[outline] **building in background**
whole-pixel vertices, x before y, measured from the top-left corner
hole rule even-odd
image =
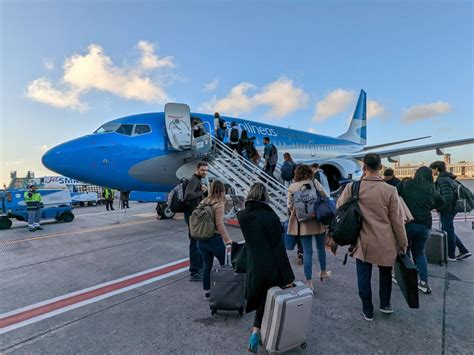
[[[469,179],[474,178],[474,163],[472,162],[461,161],[456,163],[452,163],[451,154],[444,154],[443,159],[447,166],[447,170],[462,179],[463,178]],[[402,164],[399,162],[395,162],[393,168],[396,176],[400,178],[409,177],[413,177],[417,169],[423,165],[427,166],[430,165],[423,162],[421,162],[418,164]]]

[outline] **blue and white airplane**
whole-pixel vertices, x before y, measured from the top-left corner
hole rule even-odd
[[[106,186],[125,191],[170,191],[179,181],[177,174],[187,165],[192,172],[194,165],[192,147],[192,123],[200,123],[214,134],[214,115],[190,113],[187,105],[169,103],[165,107],[165,112],[138,114],[117,119],[106,123],[93,133],[61,144],[47,151],[42,158],[43,165],[59,174],[95,185]],[[390,150],[376,150],[388,146],[408,142],[429,137],[424,137],[366,147],[367,131],[366,106],[366,93],[362,89],[348,131],[336,138],[230,117],[222,117],[229,125],[233,120],[243,129],[247,130],[250,137],[254,136],[257,149],[263,150],[263,138],[267,136],[278,149],[280,155],[279,162],[283,161],[282,156],[283,152],[290,152],[297,162],[318,162],[327,175],[331,189],[338,189],[339,179],[351,177],[356,178],[361,175],[360,161],[369,149],[396,162],[397,156],[435,149],[438,155],[443,154],[441,148],[457,146],[474,143],[474,138],[465,139]]]

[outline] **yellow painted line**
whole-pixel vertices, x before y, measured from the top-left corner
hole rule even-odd
[[[156,222],[156,220],[151,220],[149,221],[142,221],[132,222],[125,224],[118,224],[100,227],[85,229],[80,230],[76,232],[70,232],[72,231],[66,232],[56,233],[29,238],[23,239],[12,240],[0,241],[0,245],[19,243],[27,241],[33,241],[46,239],[58,237],[67,235],[71,235],[89,233],[101,231],[111,230],[117,228],[138,225],[147,223]]]

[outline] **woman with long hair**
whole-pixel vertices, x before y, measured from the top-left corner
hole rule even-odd
[[[283,155],[284,161],[281,167],[281,178],[282,178],[284,182],[286,187],[288,187],[291,183],[293,181],[295,169],[296,169],[296,164],[293,159],[290,153],[286,151]]]
[[[242,130],[241,136],[239,140],[239,144],[238,151],[245,159],[249,159],[250,157],[247,148],[249,141],[247,130]]]
[[[431,289],[428,284],[427,260],[425,253],[425,247],[429,234],[429,230],[432,226],[432,221],[431,210],[441,208],[444,204],[444,200],[437,190],[434,183],[431,169],[427,167],[423,166],[417,170],[413,179],[409,180],[404,180],[398,185],[397,189],[399,194],[404,200],[414,219],[413,221],[405,225],[410,250],[415,263],[417,265],[420,280],[418,284],[419,290],[427,294],[431,293]]]
[[[231,245],[232,241],[230,236],[227,231],[224,222],[225,198],[225,185],[220,181],[216,180],[211,183],[208,197],[203,200],[201,204],[211,204],[214,210],[216,232],[212,238],[205,240],[198,240],[197,245],[202,257],[204,266],[203,275],[203,287],[205,299],[209,299],[210,295],[210,275],[213,264],[214,257],[216,257],[221,265],[225,264],[226,245]]]
[[[268,204],[269,198],[266,188],[262,183],[256,183],[251,187],[246,200],[245,209],[239,212],[238,218],[241,229],[246,242],[247,256],[247,265],[246,290],[247,300],[246,313],[256,311],[252,332],[249,342],[248,350],[257,353],[260,339],[260,330],[264,311],[267,292],[271,287],[278,286],[283,288],[291,286],[295,278],[289,262],[283,242],[280,221],[279,217]]]
[[[326,253],[325,249],[326,227],[315,219],[299,222],[296,215],[294,200],[294,194],[304,188],[317,189],[318,194],[327,198],[327,194],[322,186],[314,177],[313,173],[308,165],[301,164],[296,168],[294,178],[295,182],[290,185],[288,189],[288,208],[291,214],[290,215],[288,227],[288,235],[296,236],[300,237],[303,249],[303,259],[304,271],[307,286],[314,290],[312,279],[312,266],[313,244],[315,238],[320,270],[319,278],[323,281],[331,276],[331,272],[326,270]]]

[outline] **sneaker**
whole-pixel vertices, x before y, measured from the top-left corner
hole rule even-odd
[[[422,292],[426,294],[430,294],[431,293],[431,289],[428,284],[428,283],[424,281],[420,281],[418,284],[418,289]]]
[[[373,315],[368,315],[363,312],[360,314],[362,314],[365,320],[369,322],[373,321]]]
[[[455,262],[459,260],[455,258],[457,257],[451,257],[453,258],[449,257],[446,259],[450,262]]]
[[[203,277],[201,273],[195,273],[190,276],[190,281],[193,282],[198,282],[203,281]]]
[[[392,307],[391,309],[391,305],[383,307],[381,307],[379,309],[380,312],[387,314],[392,314],[393,312]]]
[[[467,252],[466,253],[462,253],[456,256],[457,261],[458,260],[462,260],[467,258],[473,255],[471,254],[473,253]]]

